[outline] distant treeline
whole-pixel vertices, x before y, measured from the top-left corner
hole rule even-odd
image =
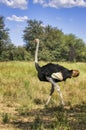
[[[86,62],[86,45],[82,39],[78,38],[73,34],[66,35],[60,30],[56,27],[53,27],[49,25],[45,26],[44,26],[42,21],[33,20],[29,20],[27,21],[27,25],[23,32],[24,35],[22,37],[25,43],[23,46],[20,46],[16,47],[11,41],[9,35],[9,29],[5,28],[4,19],[4,17],[2,16],[0,16],[0,61],[21,60],[20,61],[28,60],[33,61],[34,59],[35,46],[34,41],[35,38],[39,38],[40,39],[39,56],[39,60],[50,61],[70,61],[74,62],[74,61],[78,62],[78,61],[82,62]]]

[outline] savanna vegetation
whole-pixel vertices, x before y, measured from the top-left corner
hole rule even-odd
[[[67,79],[67,81],[59,83],[66,105],[64,108],[59,105],[59,96],[57,92],[54,93],[50,102],[48,106],[45,106],[45,103],[48,97],[50,90],[50,83],[40,82],[37,77],[36,75],[36,71],[33,62],[24,62],[14,61],[12,62],[1,62],[0,65],[0,129],[3,130],[85,130],[86,128],[86,64],[84,63],[70,63],[60,62],[59,64],[63,65],[66,67],[71,69],[76,68],[80,71],[80,76],[74,79]],[[47,64],[44,62],[39,63],[42,65]]]
[[[72,34],[66,35],[60,30],[56,27],[53,27],[49,25],[43,27],[43,23],[41,21],[33,20],[28,20],[27,25],[23,33],[22,37],[25,42],[25,45],[16,47],[11,41],[9,34],[9,29],[5,28],[4,19],[1,15],[0,18],[0,130],[85,130],[86,128],[86,62],[86,45],[82,39],[78,38]],[[48,106],[45,106],[45,103],[48,97],[50,90],[50,84],[48,83],[40,82],[37,78],[33,60],[34,60],[34,56],[35,46],[34,41],[35,37],[40,39],[39,58],[42,62],[40,64],[42,65],[49,61],[55,62],[60,64],[68,68],[73,69],[78,69],[80,72],[80,76],[74,79],[68,79],[67,81],[59,83],[66,105],[64,108],[59,105],[59,97],[57,91],[53,95],[51,101]]]

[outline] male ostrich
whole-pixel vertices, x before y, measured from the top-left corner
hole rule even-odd
[[[76,77],[79,75],[79,71],[77,70],[70,70],[62,66],[57,64],[49,63],[41,67],[39,66],[38,61],[38,53],[39,43],[39,39],[35,39],[35,43],[38,45],[36,45],[35,58],[35,66],[38,73],[38,77],[40,81],[50,82],[52,86],[51,89],[49,97],[46,103],[46,105],[48,104],[52,95],[54,91],[54,89],[55,87],[58,92],[60,97],[61,104],[64,105],[63,97],[61,92],[60,89],[60,87],[55,83],[58,82],[65,81],[67,78]]]

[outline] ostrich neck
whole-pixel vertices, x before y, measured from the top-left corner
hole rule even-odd
[[[35,54],[35,63],[38,63],[38,55],[39,43],[37,43]]]
[[[38,53],[39,43],[37,43],[35,54],[35,66],[37,71],[40,72],[40,67],[38,63]]]

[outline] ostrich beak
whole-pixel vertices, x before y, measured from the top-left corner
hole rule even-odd
[[[76,77],[79,76],[80,72],[77,70],[73,70],[72,73],[72,77]]]

